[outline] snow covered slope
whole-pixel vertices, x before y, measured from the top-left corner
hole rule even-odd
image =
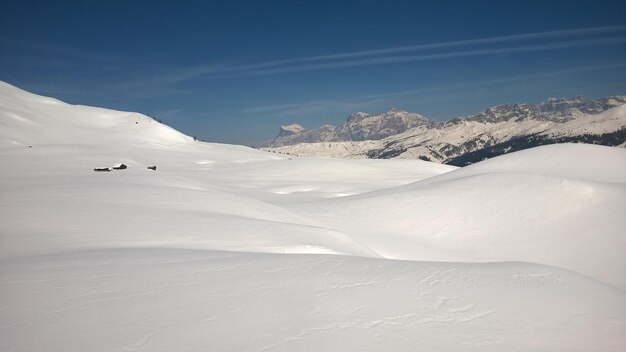
[[[201,143],[143,115],[66,104],[47,98],[32,95],[4,84],[0,89],[2,112],[0,143],[2,150],[3,189],[0,219],[4,231],[13,234],[4,239],[0,254],[12,255],[38,253],[52,249],[144,245],[277,252],[314,252],[356,254],[371,254],[370,250],[363,248],[335,230],[321,227],[285,208],[266,202],[263,198],[296,192],[323,198],[340,196],[408,183],[453,169],[449,167],[420,162],[399,162],[381,161],[377,164],[360,161],[345,162],[333,159],[315,163],[278,157],[246,147]],[[122,162],[130,168],[110,174],[95,174],[93,167],[110,166]],[[146,170],[147,165],[157,165],[157,172]],[[363,174],[362,178],[355,180],[353,174]],[[54,233],[46,237],[41,233]]]
[[[0,350],[7,351],[362,351],[622,351],[624,347],[626,300],[624,292],[560,269],[523,263],[480,264],[407,262],[321,255],[278,255],[200,251],[123,249],[44,256],[33,260],[5,262],[0,267],[2,303]]]
[[[143,115],[68,104],[22,91],[5,83],[0,86],[0,351],[144,350],[149,351],[344,351],[348,350],[531,351],[620,351],[626,348],[626,289],[623,258],[626,199],[625,150],[583,145],[544,147],[497,158],[461,169],[417,160],[343,160],[324,158],[290,158],[244,147],[197,142]],[[94,173],[93,167],[108,167],[120,163],[128,169]],[[145,168],[156,164],[156,172]]]
[[[471,261],[511,260],[532,262],[563,267],[594,277],[626,289],[626,232],[626,220],[623,215],[626,208],[626,150],[615,148],[578,144],[565,144],[536,148],[496,158],[422,181],[388,190],[324,202],[318,208],[307,205],[304,210],[308,214],[317,213],[321,222],[340,229],[345,232],[358,234],[360,241],[384,256],[405,259]],[[345,218],[358,218],[359,222],[347,223]]]

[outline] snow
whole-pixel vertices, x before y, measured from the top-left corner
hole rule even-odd
[[[626,275],[625,268],[626,150],[588,145],[557,145],[518,152],[462,168],[414,160],[348,160],[288,157],[239,146],[201,143],[143,115],[68,104],[0,84],[0,351],[142,351],[343,351],[347,350],[528,351],[622,351],[626,346]],[[94,166],[126,164],[124,171],[95,173]]]
[[[430,160],[442,162],[452,157],[459,156],[461,152],[453,152],[447,156],[446,151],[450,146],[455,146],[461,151],[472,151],[480,148],[487,144],[496,144],[508,141],[516,137],[536,135],[540,136],[561,137],[581,136],[587,134],[598,135],[615,132],[626,128],[626,105],[622,104],[595,115],[587,115],[577,110],[567,115],[572,118],[563,122],[529,118],[520,120],[514,118],[496,122],[487,122],[468,119],[463,119],[455,123],[447,123],[436,126],[418,126],[380,140],[373,140],[342,142],[305,143],[269,148],[264,148],[264,150],[280,153],[304,156],[330,156],[340,158],[366,158],[369,152],[391,148],[398,151],[393,158],[416,159],[421,156],[427,156]],[[499,110],[510,113],[510,106],[504,105],[487,109],[493,114],[500,116]],[[484,142],[475,147],[465,145],[478,140]],[[609,101],[609,103],[619,103],[619,101]]]
[[[388,190],[324,202],[318,206],[305,205],[303,209],[316,217],[318,221],[359,237],[361,242],[385,257],[418,260],[491,261],[515,260],[558,266],[591,276],[626,289],[626,259],[624,255],[626,221],[623,216],[626,205],[626,151],[616,148],[571,144],[549,146],[518,152],[407,185]],[[359,218],[359,222],[347,223],[346,217]]]
[[[624,345],[624,293],[580,276],[554,268],[522,263],[474,264],[407,262],[324,255],[277,255],[165,249],[123,249],[51,255],[1,266],[3,303],[13,308],[3,310],[1,350],[92,351],[130,350],[174,351],[340,351],[425,350],[448,351],[470,350],[619,351]]]
[[[555,126],[554,131],[550,131],[552,135],[592,134],[600,134],[615,131],[625,127],[626,105],[620,105],[596,115],[584,116],[568,121],[565,123]]]

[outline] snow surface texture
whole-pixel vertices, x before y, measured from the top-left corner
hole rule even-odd
[[[28,93],[0,82],[0,350],[5,351],[459,351],[621,351],[626,350],[626,240],[626,150],[588,145],[553,145],[511,154],[460,169],[416,160],[342,160],[322,158],[289,158],[238,146],[201,143],[143,115],[67,104]],[[128,169],[96,173],[93,167],[110,167],[120,163],[127,165]]]

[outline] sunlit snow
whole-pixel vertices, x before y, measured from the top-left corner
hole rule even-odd
[[[462,168],[415,160],[352,160],[286,157],[240,146],[200,143],[144,115],[68,104],[49,98],[37,96],[0,82],[0,351],[622,351],[626,349],[626,159],[625,149],[585,145],[554,145],[514,153]],[[95,167],[111,167],[124,163],[128,169],[94,172]]]

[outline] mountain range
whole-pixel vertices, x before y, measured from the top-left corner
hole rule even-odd
[[[277,137],[266,150],[275,152],[302,155],[319,155],[353,158],[376,158],[380,159],[399,158],[421,159],[463,166],[494,156],[541,145],[568,142],[582,142],[622,147],[626,141],[626,96],[613,96],[594,100],[579,96],[571,98],[551,98],[539,104],[507,104],[491,107],[480,113],[443,122],[434,120],[419,114],[396,109],[380,114],[354,113],[340,126],[326,125],[310,130],[296,124],[282,126]]]

